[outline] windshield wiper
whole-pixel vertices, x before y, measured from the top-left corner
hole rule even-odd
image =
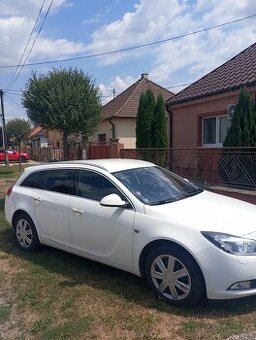
[[[198,190],[194,190],[190,192],[186,193],[185,192],[185,197],[189,197],[194,196],[204,191],[203,189],[196,189]]]
[[[175,198],[171,198],[163,200],[155,201],[151,203],[148,204],[151,206],[165,204],[177,201],[178,200],[182,198],[179,196]]]

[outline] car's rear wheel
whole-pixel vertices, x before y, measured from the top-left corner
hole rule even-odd
[[[40,244],[37,232],[34,224],[32,220],[28,215],[24,213],[20,213],[19,215],[15,217],[14,222],[14,228],[15,236],[18,246],[23,250],[31,252],[36,250],[39,248]]]
[[[21,156],[21,162],[24,163],[28,160],[23,156]]]
[[[205,294],[204,280],[201,272],[198,266],[191,256],[181,249],[177,248],[173,249],[167,246],[163,246],[155,249],[150,253],[146,261],[146,268],[145,268],[147,280],[153,291],[161,298],[170,304],[182,306],[189,305],[193,305],[199,302]]]

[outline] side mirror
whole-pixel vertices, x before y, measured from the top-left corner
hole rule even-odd
[[[107,207],[120,207],[124,208],[128,207],[129,203],[126,202],[121,199],[121,197],[116,194],[110,194],[106,196],[100,201],[100,205]]]

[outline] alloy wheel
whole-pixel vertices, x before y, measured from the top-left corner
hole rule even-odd
[[[33,241],[33,232],[31,227],[27,220],[23,219],[20,219],[17,224],[16,231],[16,233],[17,239],[19,243],[23,248],[27,248],[30,247]]]
[[[166,298],[172,300],[182,300],[186,298],[189,294],[191,290],[191,278],[188,271],[186,267],[180,260],[175,257],[168,254],[163,254],[156,257],[152,263],[151,268],[151,278],[154,285],[158,292]]]

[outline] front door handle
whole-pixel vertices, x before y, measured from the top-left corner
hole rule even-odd
[[[72,208],[72,210],[75,214],[80,215],[82,215],[84,213],[83,210],[75,209],[77,208]]]
[[[42,198],[38,197],[33,197],[34,201],[38,202],[42,202]]]

